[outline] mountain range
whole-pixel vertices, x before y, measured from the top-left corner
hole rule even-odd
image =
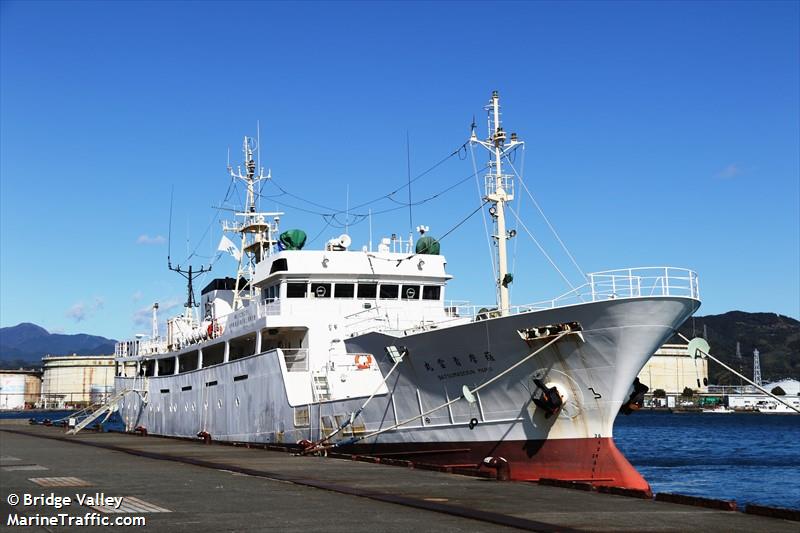
[[[116,340],[103,337],[84,334],[53,334],[38,325],[30,323],[22,323],[15,326],[0,328],[0,368],[41,367],[41,358],[45,355],[68,355],[75,354],[84,355],[113,354]]]
[[[753,375],[753,350],[758,349],[760,353],[760,364],[763,381],[773,381],[787,377],[800,378],[800,321],[773,313],[751,313],[739,311],[732,311],[723,314],[693,317],[681,326],[680,332],[689,338],[706,335],[713,355],[751,379]],[[0,328],[0,368],[39,367],[43,355],[63,355],[76,353],[82,355],[113,354],[115,340],[86,334],[52,334],[43,328],[32,323],[22,323],[16,326]],[[716,384],[739,384],[740,380],[714,362],[709,362],[709,382]],[[740,345],[741,358],[736,355],[737,341]],[[671,342],[681,342],[675,338]]]

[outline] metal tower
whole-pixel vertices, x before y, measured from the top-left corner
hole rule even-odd
[[[753,381],[760,386],[762,385],[762,382],[760,366],[760,360],[759,353],[758,349],[754,349],[753,354],[754,359],[753,362],[754,370],[754,374]]]

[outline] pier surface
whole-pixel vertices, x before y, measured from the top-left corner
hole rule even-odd
[[[115,433],[84,433],[68,437],[61,428],[4,423],[0,425],[0,462],[1,478],[0,529],[12,531],[18,527],[8,526],[9,516],[55,516],[61,513],[81,517],[97,511],[107,517],[138,516],[146,518],[146,525],[134,528],[146,531],[324,531],[328,532],[433,530],[440,531],[510,531],[518,529],[540,531],[678,531],[698,530],[706,532],[798,531],[797,522],[719,510],[520,482],[502,482],[481,478],[331,458],[292,456],[284,452]],[[9,495],[43,495],[71,496],[72,504],[59,509],[46,505],[9,505]],[[76,495],[96,495],[124,498],[121,508],[94,508],[76,503]],[[119,527],[74,527],[58,525],[32,529],[55,531],[132,529]]]

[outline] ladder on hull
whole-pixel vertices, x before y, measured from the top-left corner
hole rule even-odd
[[[323,374],[314,374],[312,377],[312,385],[315,401],[321,401],[330,400],[331,396],[327,375]]]

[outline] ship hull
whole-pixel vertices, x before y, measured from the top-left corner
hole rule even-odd
[[[536,481],[544,478],[622,487],[646,492],[650,490],[649,485],[617,448],[612,438],[569,438],[562,439],[470,442],[465,446],[464,441],[427,443],[370,444],[351,446],[348,451],[354,454],[376,457],[383,459],[400,459],[419,464],[435,465],[447,468],[476,468],[491,469],[483,459],[498,458],[507,464],[509,480]]]
[[[545,477],[646,490],[650,487],[618,450],[613,441],[613,422],[620,408],[629,398],[632,382],[649,357],[699,305],[698,300],[675,297],[643,297],[595,302],[519,314],[411,334],[368,333],[345,341],[350,353],[372,353],[385,377],[393,364],[385,353],[387,345],[406,347],[408,354],[386,382],[386,391],[375,396],[353,424],[332,439],[335,451],[374,455],[449,466],[480,466],[487,456],[507,462],[512,479],[533,480]],[[129,430],[141,425],[154,434],[193,438],[205,431],[215,440],[262,443],[295,443],[303,439],[315,441],[328,434],[364,404],[364,397],[292,405],[287,388],[299,382],[310,386],[311,379],[292,380],[278,352],[269,352],[183,374],[148,378],[146,395],[129,391],[120,409]],[[578,323],[581,333],[571,333],[546,346],[553,337],[526,341],[519,331],[564,323]],[[564,403],[553,416],[534,404],[535,378],[557,389]],[[118,390],[135,390],[135,379],[117,378]],[[464,386],[479,390],[473,403],[460,398]],[[381,433],[355,443],[349,442],[375,432]],[[341,377],[333,371],[329,379]]]

